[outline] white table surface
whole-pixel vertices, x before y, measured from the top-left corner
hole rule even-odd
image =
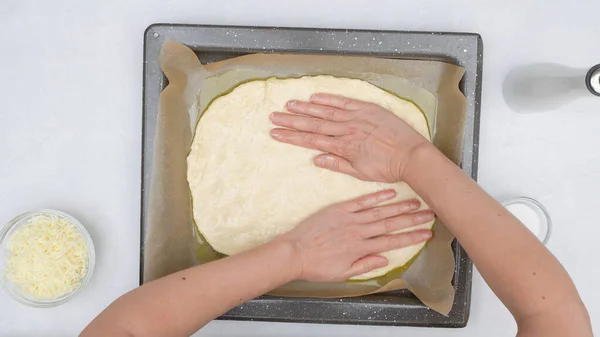
[[[74,336],[111,301],[138,284],[139,250],[142,57],[142,33],[150,23],[161,22],[216,24],[479,32],[484,39],[484,64],[479,183],[497,199],[521,195],[535,197],[547,206],[555,225],[549,246],[572,276],[590,312],[596,330],[600,329],[600,271],[597,263],[599,230],[597,214],[600,185],[600,98],[582,98],[555,111],[533,115],[517,115],[506,106],[502,94],[502,83],[509,69],[522,64],[552,62],[582,69],[600,62],[600,26],[597,22],[600,4],[597,0],[558,1],[504,0],[407,1],[403,0],[377,1],[308,0],[296,1],[200,1],[196,0],[66,1],[3,0],[0,4],[0,106],[0,224],[27,210],[49,207],[70,212],[87,226],[96,244],[97,264],[91,284],[73,301],[51,310],[24,307],[0,292],[0,336]],[[513,336],[516,328],[508,312],[476,273],[474,279],[471,318],[465,330],[238,322],[212,322],[197,334],[201,336]]]

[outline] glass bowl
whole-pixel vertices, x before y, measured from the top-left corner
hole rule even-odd
[[[45,308],[54,307],[65,303],[73,298],[88,284],[94,269],[95,261],[95,252],[93,243],[89,234],[80,222],[71,216],[63,212],[50,209],[44,209],[22,214],[9,221],[0,231],[0,285],[10,297],[21,303],[32,307]],[[68,221],[75,226],[81,235],[87,246],[88,250],[87,272],[82,279],[80,285],[75,289],[56,298],[44,300],[31,299],[20,292],[19,287],[6,278],[7,259],[9,253],[7,244],[11,236],[19,229],[27,224],[31,218],[39,215],[55,215]]]
[[[507,210],[509,205],[520,204],[528,207],[538,215],[540,221],[539,224],[539,232],[533,234],[539,237],[537,238],[545,244],[549,243],[548,242],[551,234],[552,224],[551,219],[549,214],[545,207],[538,201],[532,198],[526,197],[518,197],[506,200],[502,204]],[[529,229],[528,224],[523,224]],[[521,221],[523,219],[518,219]]]

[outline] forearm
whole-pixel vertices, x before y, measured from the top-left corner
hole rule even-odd
[[[296,278],[298,271],[292,259],[293,249],[288,245],[280,241],[274,241],[268,244],[238,255],[207,264],[187,269],[149,283],[124,295],[112,304],[93,321],[83,332],[81,336],[189,336],[213,319],[237,305],[263,294]]]
[[[272,137],[278,141],[325,152],[315,158],[315,165],[334,171],[344,173],[366,181],[395,182],[403,179],[425,200],[456,236],[490,286],[518,320],[521,336],[550,336],[539,331],[551,331],[557,337],[562,329],[569,329],[573,336],[591,336],[589,317],[569,276],[552,254],[515,218],[421,136],[426,133],[424,128],[413,128],[379,105],[336,95],[320,93],[312,96],[309,102],[289,101],[285,108],[291,113],[275,113],[270,117],[274,124],[280,127],[271,131]],[[539,330],[542,315],[550,326],[558,324],[556,329]],[[556,319],[558,313],[565,313],[574,323],[565,325],[563,320]],[[584,328],[578,330],[572,326]]]
[[[566,304],[573,303],[578,307],[583,308],[576,290],[569,276],[562,266],[537,238],[503,207],[487,194],[455,165],[432,147],[422,147],[416,150],[404,173],[404,179],[432,208],[456,237],[467,252],[488,284],[512,313],[518,322],[557,309]]]

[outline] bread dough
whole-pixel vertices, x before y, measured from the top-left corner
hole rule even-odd
[[[269,241],[273,238],[294,228],[301,220],[328,205],[391,187],[398,192],[395,201],[417,198],[421,200],[405,183],[389,184],[362,181],[346,175],[315,167],[312,160],[320,152],[278,142],[272,139],[269,133],[273,126],[268,116],[275,111],[285,111],[285,103],[292,99],[307,101],[312,94],[319,92],[337,94],[375,103],[395,113],[429,140],[429,133],[426,119],[418,107],[412,103],[397,97],[365,81],[321,75],[290,79],[278,79],[274,78],[243,83],[229,93],[216,99],[208,107],[198,123],[188,159],[188,179],[192,196],[194,219],[199,230],[213,248],[226,255],[233,255]],[[408,263],[424,247],[423,243],[380,254],[389,259],[388,266],[354,277],[358,280],[377,277]],[[433,227],[431,222],[407,230]],[[428,209],[423,202],[421,209]]]

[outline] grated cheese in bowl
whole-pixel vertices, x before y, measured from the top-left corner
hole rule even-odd
[[[14,219],[5,226],[0,233],[0,269],[1,275],[0,282],[8,294],[20,302],[29,305],[39,307],[50,307],[64,303],[77,294],[89,280],[94,264],[94,248],[90,236],[78,221],[65,213],[53,210],[44,210],[36,212],[26,213]]]

